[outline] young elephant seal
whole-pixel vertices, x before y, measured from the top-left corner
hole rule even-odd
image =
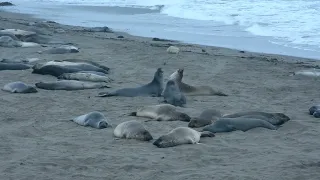
[[[186,114],[181,112],[176,111],[176,110],[175,106],[168,104],[158,104],[160,105],[155,105],[147,106],[140,108],[135,112],[133,112],[129,115],[131,116],[135,116],[149,118],[158,121],[174,121],[178,120],[188,122],[190,121],[190,117]]]
[[[174,129],[167,134],[160,137],[155,141],[154,141],[153,145],[157,146],[159,148],[165,148],[172,147],[184,144],[198,144],[200,140],[201,137],[212,137],[216,136],[212,133],[210,132],[199,132],[193,129],[186,127],[179,127]]]
[[[209,131],[213,133],[229,132],[233,131],[240,130],[244,132],[247,131],[251,129],[260,127],[269,129],[274,130],[278,129],[277,128],[267,121],[259,119],[249,118],[241,117],[237,117],[239,118],[221,118],[217,120],[213,123],[203,128],[203,131]]]
[[[290,120],[290,118],[284,114],[282,113],[271,113],[256,111],[246,111],[248,112],[243,112],[235,113],[222,116],[225,118],[235,118],[240,117],[253,118],[265,120],[274,125],[278,125],[277,126],[281,125]]]
[[[147,84],[140,87],[134,88],[127,88],[119,89],[115,91],[108,93],[110,92],[102,92],[98,94],[98,97],[102,97],[119,96],[129,97],[144,96],[160,97],[163,90],[163,72],[161,68],[158,68],[154,75],[153,81]]]
[[[8,63],[0,62],[0,71],[3,70],[24,70],[32,68],[30,67],[32,66],[22,63]]]
[[[320,116],[320,105],[315,105],[309,108],[309,114],[315,116],[313,117],[319,118]]]
[[[191,118],[190,123],[189,121],[188,127],[195,128],[202,127],[211,124],[222,116],[221,112],[219,110],[211,109],[207,109],[202,112],[199,117],[195,117]]]
[[[100,82],[110,82],[113,80],[106,76],[103,76],[92,73],[86,72],[76,72],[74,73],[65,73],[59,76],[58,75],[58,79],[73,80],[83,81]]]
[[[91,64],[93,63],[83,62],[73,62],[57,60],[52,61],[46,62],[46,63],[42,65],[45,66],[52,65],[65,67],[69,68],[80,69],[83,71],[92,71],[101,72],[107,74],[108,74],[108,70],[103,69],[94,65]]]
[[[168,103],[172,105],[177,106],[184,107],[186,104],[186,98],[183,93],[181,93],[179,88],[175,81],[171,80],[170,79],[167,83],[165,88],[163,92],[164,103]]]
[[[94,111],[74,118],[71,120],[78,124],[84,126],[89,126],[94,128],[101,129],[109,127],[112,127],[106,118],[102,113]]]
[[[38,92],[35,88],[20,81],[16,81],[18,82],[12,82],[5,85],[4,86],[2,89],[4,91],[10,92],[13,93],[34,93]]]
[[[33,70],[32,72],[33,74],[50,75],[57,77],[58,77],[65,73],[73,73],[77,72],[82,71],[81,69],[73,68],[69,68],[61,66],[53,65],[44,65],[46,66],[38,65],[38,64],[33,66]]]
[[[60,81],[48,82],[39,82],[35,84],[37,88],[49,90],[78,90],[91,89],[106,88],[110,88],[109,86],[104,83],[99,83],[85,82],[73,80],[58,80]]]
[[[120,138],[131,139],[135,139],[143,141],[149,141],[153,139],[152,135],[149,133],[141,123],[135,120],[130,120],[132,121],[127,121],[119,124],[114,130],[114,136]]]
[[[219,91],[216,91],[211,88],[212,87],[206,86],[193,86],[183,83],[182,81],[184,69],[177,69],[174,73],[170,75],[169,80],[173,80],[176,81],[181,91],[187,95],[192,96],[210,95],[225,96],[229,96]]]

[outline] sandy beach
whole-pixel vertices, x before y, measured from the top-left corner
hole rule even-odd
[[[80,180],[88,179],[93,180],[105,179],[116,180],[132,179],[147,180],[151,179],[156,180],[170,179],[175,180],[200,179],[231,180],[315,180],[320,178],[320,125],[319,120],[308,114],[308,110],[311,106],[320,102],[319,91],[319,80],[314,78],[299,78],[289,74],[300,69],[319,68],[320,61],[286,56],[253,53],[223,48],[187,44],[176,42],[156,42],[149,38],[138,37],[119,32],[110,33],[81,31],[83,27],[68,26],[55,23],[44,23],[40,26],[29,25],[33,22],[44,22],[26,15],[0,11],[0,28],[7,29],[16,28],[24,30],[35,30],[52,40],[43,47],[25,48],[10,48],[0,47],[0,59],[14,59],[39,58],[41,62],[53,60],[77,58],[97,62],[110,68],[109,77],[113,79],[110,89],[101,89],[70,91],[54,91],[38,89],[39,93],[29,94],[16,94],[0,91],[0,111],[1,115],[0,140],[0,179],[17,180],[37,179],[46,180],[65,180],[73,178]],[[183,145],[170,148],[158,148],[151,143],[134,140],[118,139],[113,138],[113,128],[97,129],[80,126],[65,119],[81,115],[93,111],[100,111],[111,121],[113,126],[129,120],[139,120],[149,130],[155,139],[176,127],[187,126],[186,122],[175,121],[171,122],[144,122],[144,118],[134,117],[125,115],[142,106],[159,104],[160,97],[110,97],[106,98],[94,97],[100,92],[125,87],[134,87],[150,82],[157,67],[162,67],[166,80],[177,68],[185,68],[183,82],[194,85],[208,85],[229,95],[225,97],[215,96],[187,96],[187,108],[178,108],[191,116],[197,116],[205,109],[212,108],[220,110],[225,114],[240,111],[257,110],[269,112],[282,112],[292,119],[276,131],[258,128],[245,132],[238,131],[218,134],[212,138],[201,138],[202,145]],[[56,80],[56,77],[34,74],[30,70],[0,71],[0,86],[13,81],[21,81],[31,84],[41,81]],[[79,53],[63,54],[39,54],[38,51],[68,42],[81,49]],[[179,54],[167,54],[166,49],[172,44],[179,47],[181,51]]]

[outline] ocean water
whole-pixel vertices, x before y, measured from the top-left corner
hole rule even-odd
[[[52,20],[71,25],[98,26],[106,26],[135,35],[150,37],[157,37],[173,39],[191,43],[218,46],[251,51],[298,56],[320,59],[320,0],[24,0],[11,1],[19,6],[13,7],[7,7],[8,10],[32,14]]]

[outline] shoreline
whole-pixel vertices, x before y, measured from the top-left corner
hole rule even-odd
[[[71,59],[89,60],[111,68],[107,77],[114,79],[109,89],[98,89],[71,91],[48,90],[38,89],[38,93],[28,94],[16,94],[0,91],[0,120],[2,124],[0,128],[0,169],[3,179],[23,180],[27,179],[60,180],[71,179],[88,180],[100,180],[104,179],[117,180],[129,179],[152,180],[172,179],[177,180],[201,179],[232,180],[250,180],[273,179],[281,180],[304,179],[315,180],[320,174],[318,167],[320,160],[318,151],[320,128],[319,120],[308,114],[309,107],[320,102],[318,80],[313,78],[300,78],[289,74],[302,69],[319,68],[320,61],[311,59],[269,54],[246,52],[225,48],[195,45],[177,42],[160,42],[147,38],[135,36],[120,32],[109,33],[84,31],[85,27],[57,24],[23,14],[0,11],[0,20],[1,28],[12,29],[33,30],[51,40],[40,47],[24,48],[8,48],[0,47],[0,58],[16,60],[28,58],[39,58],[40,63],[54,60]],[[188,84],[200,86],[207,85],[228,95],[229,96],[187,96],[187,108],[176,108],[192,117],[197,117],[205,109],[216,109],[225,114],[247,111],[279,112],[287,115],[292,119],[276,130],[257,128],[246,132],[238,131],[227,133],[218,133],[212,138],[201,138],[201,144],[183,145],[170,148],[157,148],[150,142],[113,138],[113,131],[116,125],[125,121],[136,120],[142,123],[155,139],[177,127],[186,127],[188,123],[180,121],[153,121],[145,122],[145,118],[125,115],[136,110],[140,107],[159,104],[160,97],[116,97],[100,98],[95,96],[100,92],[127,87],[134,87],[151,82],[155,71],[159,67],[163,68],[165,81],[177,68],[184,68],[183,81]],[[21,81],[31,85],[41,81],[57,81],[55,77],[46,75],[32,74],[31,69],[0,71],[0,86],[15,81]],[[82,126],[66,120],[93,111],[99,111],[107,117],[113,127],[99,130]],[[63,44],[70,44],[79,48],[80,52],[67,54],[46,54],[37,52]],[[165,51],[170,44],[178,46],[182,51],[178,54],[169,54]]]
[[[153,10],[118,7],[98,6],[76,5],[50,5],[50,8],[44,8],[41,6],[33,6],[22,4],[15,9],[6,9],[11,12],[24,11],[36,18],[43,18],[57,22],[66,25],[82,26],[86,27],[103,26],[105,25],[119,31],[128,33],[133,36],[146,37],[156,37],[177,40],[187,44],[217,47],[232,49],[241,51],[242,50],[255,53],[281,55],[320,60],[320,52],[319,52],[280,45],[275,42],[281,42],[271,37],[251,35],[243,30],[237,29],[240,27],[232,27],[229,25],[219,26],[219,23],[213,26],[217,27],[212,29],[209,26],[205,28],[209,28],[206,33],[204,29],[198,29],[191,27],[192,22],[196,26],[203,26],[203,22],[193,21],[172,17],[168,17],[152,12],[157,10]],[[152,17],[159,19],[159,22],[148,24],[147,15],[143,14],[148,14]],[[179,25],[179,28],[167,22],[177,22],[184,25]],[[227,36],[223,35],[220,31],[226,31]],[[211,31],[217,31],[217,33],[212,34],[208,33]],[[81,14],[88,14],[89,17],[84,16]],[[164,28],[165,30],[160,30]]]

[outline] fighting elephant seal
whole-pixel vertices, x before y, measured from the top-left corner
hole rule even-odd
[[[239,117],[237,118],[220,118],[211,124],[204,127],[203,130],[204,131],[209,131],[213,133],[229,132],[233,131],[240,130],[244,132],[254,128],[256,128],[260,127],[269,129],[274,130],[278,129],[273,125],[267,121],[261,119],[249,118],[243,117]]]
[[[290,118],[284,114],[282,113],[270,113],[258,111],[249,111],[245,112],[241,112],[225,115],[222,117],[227,118],[236,118],[240,117],[253,118],[265,120],[272,124],[273,125],[277,125],[277,126],[281,125],[290,120]]]
[[[16,81],[18,82],[12,82],[5,85],[4,86],[2,89],[4,91],[14,93],[34,93],[38,92],[35,87],[28,85],[20,81]]]
[[[168,104],[158,104],[160,105],[155,105],[147,106],[139,108],[138,109],[136,112],[133,112],[128,115],[133,116],[135,116],[149,118],[158,121],[176,121],[176,120],[188,122],[190,121],[190,117],[186,114],[181,112],[176,111],[176,107],[172,105]]]
[[[186,104],[186,98],[184,94],[182,93],[181,92],[178,86],[175,81],[171,80],[170,79],[167,83],[163,92],[163,98],[164,98],[163,102],[166,103],[176,106],[184,107]]]
[[[160,97],[163,90],[163,72],[161,68],[158,68],[154,75],[153,81],[149,83],[140,87],[134,88],[125,88],[116,90],[112,92],[102,92],[98,94],[98,97],[102,97],[119,96],[129,97],[144,96]]]
[[[149,141],[153,139],[152,135],[149,133],[141,123],[135,120],[130,120],[132,121],[128,121],[118,124],[114,130],[114,136],[120,138],[131,139],[135,139],[143,141]]]
[[[33,70],[32,72],[33,74],[50,75],[57,77],[58,77],[65,73],[73,73],[78,72],[83,70],[75,68],[62,67],[64,66],[50,65],[43,66],[41,65],[37,64],[33,66]]]
[[[190,122],[188,123],[188,127],[195,128],[202,127],[211,124],[222,116],[221,112],[219,110],[211,109],[207,109],[202,112],[199,117],[195,117],[191,118]]]
[[[31,66],[26,64],[20,63],[8,63],[0,62],[0,71],[3,70],[23,70],[30,69],[31,67]]]
[[[58,75],[58,79],[73,80],[83,81],[100,82],[110,82],[113,80],[108,77],[86,72],[77,72],[73,73],[65,73],[59,76]]]
[[[95,111],[88,113],[74,118],[70,121],[72,121],[82,126],[89,126],[94,128],[101,129],[109,127],[112,127],[105,116],[102,113]]]
[[[92,71],[101,72],[107,74],[108,74],[108,70],[106,70],[102,68],[96,66],[89,63],[81,62],[71,62],[67,61],[53,60],[54,61],[50,61],[43,64],[43,66],[53,65],[58,66],[69,68],[81,69],[83,71]]]
[[[92,89],[105,88],[109,88],[109,86],[104,83],[99,83],[85,82],[73,80],[58,80],[60,81],[46,82],[39,82],[35,84],[37,88],[49,90],[77,90]]]
[[[170,131],[168,134],[160,136],[157,140],[153,142],[153,145],[157,146],[159,148],[164,148],[176,146],[184,144],[198,144],[200,140],[201,137],[212,137],[216,136],[212,133],[210,132],[199,132],[193,129],[186,127],[179,127]]]
[[[189,85],[183,82],[182,81],[184,69],[177,69],[174,73],[170,75],[169,80],[175,80],[178,85],[182,93],[184,93],[187,95],[192,96],[211,95],[224,96],[228,96],[228,95],[219,91],[216,91],[211,88],[212,87],[206,86],[195,86]]]

